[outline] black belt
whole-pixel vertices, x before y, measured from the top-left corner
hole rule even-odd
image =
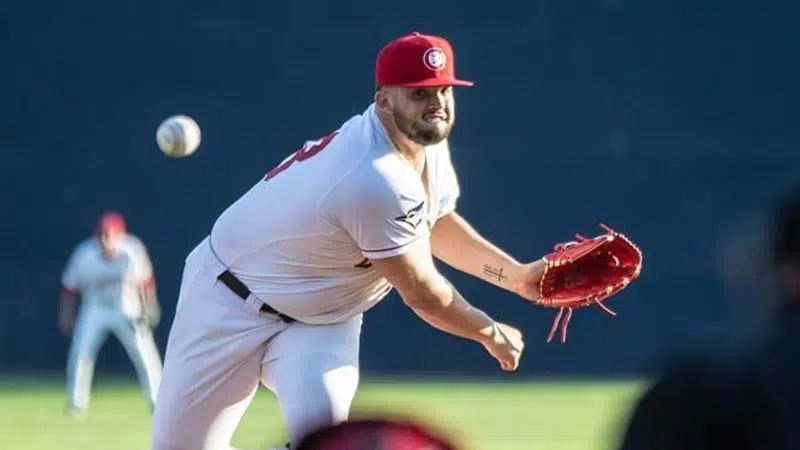
[[[225,270],[217,278],[233,292],[242,299],[245,300],[250,296],[251,292],[244,284],[229,271]],[[279,312],[270,306],[263,302],[260,308],[261,312],[277,315],[285,322],[290,323],[294,322],[297,320]]]

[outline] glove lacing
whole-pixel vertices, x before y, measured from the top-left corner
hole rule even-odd
[[[561,307],[555,317],[547,338],[547,343],[551,342],[556,333],[560,328],[560,339],[561,343],[566,343],[568,325],[572,317],[573,311],[573,307]],[[554,249],[556,251],[562,251],[581,242],[588,240],[589,239],[580,234],[576,234],[577,241],[573,241],[557,244]],[[611,310],[608,306],[604,305],[598,298],[593,299],[594,303],[607,313],[613,316],[617,315],[615,311]],[[566,310],[566,315],[563,314]]]
[[[572,307],[561,307],[555,317],[547,338],[547,343],[551,342],[556,332],[560,329],[561,333],[561,338],[560,339],[561,343],[566,343],[568,325],[572,317],[573,309]],[[611,310],[608,306],[604,305],[601,301],[595,299],[594,303],[607,313],[613,316],[617,315],[615,311]],[[566,316],[564,316],[565,309],[566,311]],[[562,322],[562,315],[564,320]]]

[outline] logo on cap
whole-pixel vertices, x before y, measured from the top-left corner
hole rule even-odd
[[[423,62],[426,67],[431,70],[437,71],[443,69],[447,63],[447,59],[446,55],[442,49],[436,47],[428,49],[424,54],[423,57]]]

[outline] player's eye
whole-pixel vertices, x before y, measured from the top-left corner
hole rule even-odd
[[[427,96],[427,91],[423,90],[424,89],[419,89],[412,92],[412,99],[417,100],[422,100],[426,98]]]

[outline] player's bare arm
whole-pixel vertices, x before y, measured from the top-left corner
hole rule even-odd
[[[504,370],[516,370],[524,346],[520,332],[507,325],[498,323],[482,311],[469,304],[435,268],[429,246],[423,243],[407,253],[402,255],[372,260],[375,269],[391,283],[408,306],[425,321],[436,328],[454,335],[481,343],[492,356],[496,358]]]
[[[456,269],[486,281],[494,285],[532,300],[539,298],[538,285],[545,265],[541,259],[528,264],[521,263],[482,236],[458,212],[452,212],[439,219],[432,230],[431,241],[432,250],[435,257]]]
[[[139,287],[139,294],[145,308],[155,308],[159,306],[155,281],[153,278],[149,278],[141,283]]]

